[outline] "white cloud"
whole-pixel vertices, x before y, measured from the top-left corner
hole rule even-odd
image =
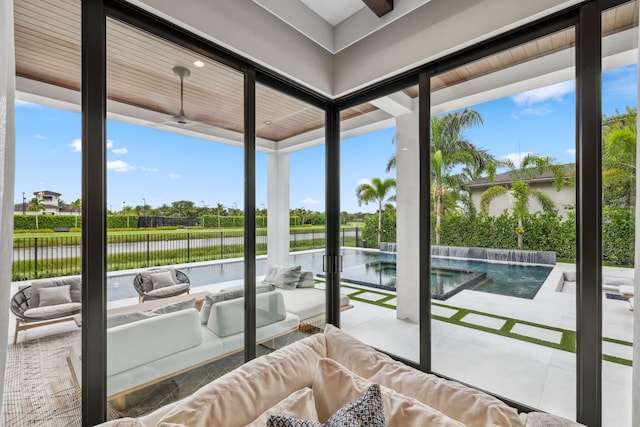
[[[357,184],[358,186],[364,184],[371,184],[371,180],[366,178],[361,178],[363,179],[358,180]]]
[[[302,206],[303,205],[315,205],[319,203],[319,201],[312,198],[312,197],[308,197],[301,201]]]
[[[37,135],[33,135],[33,138],[42,140],[47,139],[41,134],[35,134]]]
[[[159,170],[157,168],[145,167],[141,167],[141,170],[145,172],[155,172]]]
[[[127,148],[116,148],[111,151],[115,154],[124,154],[128,153],[128,152]]]
[[[536,89],[525,92],[512,96],[514,102],[519,105],[530,105],[549,100],[554,100],[559,102],[563,101],[564,96],[575,91],[575,85],[574,81],[568,81]]]
[[[73,150],[71,151],[76,152],[81,152],[82,144],[81,139],[77,138],[78,139],[74,139],[70,144],[68,144]]]
[[[522,115],[526,115],[543,116],[549,114],[553,111],[550,105],[548,104],[544,104],[543,106],[535,108],[526,108],[520,111],[519,114]]]
[[[112,170],[118,172],[127,172],[135,169],[135,167],[125,162],[120,160],[115,160],[117,161],[108,161],[107,164],[107,168],[108,170]]]
[[[113,140],[109,140],[109,138],[106,143],[106,148],[112,148],[114,144]]]
[[[572,156],[575,156],[576,154],[576,149],[569,148],[565,150],[566,153]]]
[[[168,176],[170,179],[177,179],[181,178],[181,174],[175,173],[169,173]]]
[[[532,154],[533,153],[527,152],[521,152],[519,153],[509,153],[505,155],[499,157],[500,160],[507,160],[511,161],[514,165],[515,167],[519,167],[521,162],[527,155]]]

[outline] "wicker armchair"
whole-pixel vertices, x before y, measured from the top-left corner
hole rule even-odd
[[[66,321],[74,321],[73,315],[81,313],[81,306],[68,312],[37,317],[30,317],[24,314],[30,307],[32,292],[32,286],[27,286],[20,289],[13,296],[10,303],[10,310],[16,317],[16,325],[13,344],[16,344],[19,331]]]
[[[153,284],[149,279],[149,275],[157,272],[170,271],[173,269],[159,268],[153,268],[137,274],[133,280],[133,284],[135,289],[139,295],[139,302],[141,303],[147,300],[152,300],[176,296],[185,293],[189,294],[190,290],[190,280],[186,274],[179,270],[173,270],[175,274],[176,285],[169,286],[158,289],[153,289]]]

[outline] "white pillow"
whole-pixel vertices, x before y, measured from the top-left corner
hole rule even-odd
[[[270,265],[264,278],[262,283],[265,284],[275,285],[276,283],[276,279],[279,269],[283,267],[279,265]]]
[[[170,286],[176,285],[177,283],[174,278],[173,271],[163,271],[156,273],[150,274],[150,278],[152,283],[153,289],[154,290]]]
[[[278,269],[278,273],[276,277],[276,287],[284,289],[295,289],[300,279],[301,271],[301,267],[299,264],[298,266],[288,267],[283,267]]]
[[[63,286],[49,287],[39,289],[39,307],[51,306],[55,305],[71,303],[72,302],[70,292],[70,285]]]

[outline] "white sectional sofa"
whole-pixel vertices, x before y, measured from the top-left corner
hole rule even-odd
[[[107,332],[107,395],[119,407],[124,408],[126,395],[132,392],[241,350],[244,345],[244,298],[240,297],[211,303],[208,319],[201,319],[201,313],[192,307],[195,300],[188,301],[192,308],[186,308],[184,303],[178,304],[176,312],[164,306],[159,313],[136,313],[128,316],[133,321],[109,328]],[[256,295],[257,321],[256,337],[258,342],[264,342],[297,329],[300,323],[299,318],[285,311],[284,301],[281,293],[276,290]],[[79,347],[71,352],[71,362],[78,380],[80,372]],[[117,319],[119,323],[130,319]]]
[[[536,412],[521,414],[501,401],[481,391],[413,369],[365,345],[337,328],[327,325],[324,334],[316,334],[274,352],[251,361],[208,384],[184,399],[165,406],[141,418],[125,418],[102,424],[106,426],[218,427],[265,426],[270,415],[282,415],[323,422],[340,407],[355,400],[373,383],[380,385],[385,423],[388,427],[434,426],[439,427],[559,427],[582,426],[574,422],[548,414]]]

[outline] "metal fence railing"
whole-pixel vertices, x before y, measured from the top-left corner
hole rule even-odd
[[[176,233],[141,233],[109,234],[107,238],[107,268],[111,271],[174,264],[242,257],[244,253],[244,234],[242,230],[232,231],[207,231]],[[81,238],[77,236],[53,236],[49,237],[14,237],[12,280],[17,281],[37,278],[81,274]],[[325,245],[325,230],[297,229],[290,232],[290,251],[297,251],[311,249],[322,249]],[[341,229],[341,246],[362,246],[362,229],[355,227]],[[256,251],[259,255],[267,253],[267,229],[256,229]]]

